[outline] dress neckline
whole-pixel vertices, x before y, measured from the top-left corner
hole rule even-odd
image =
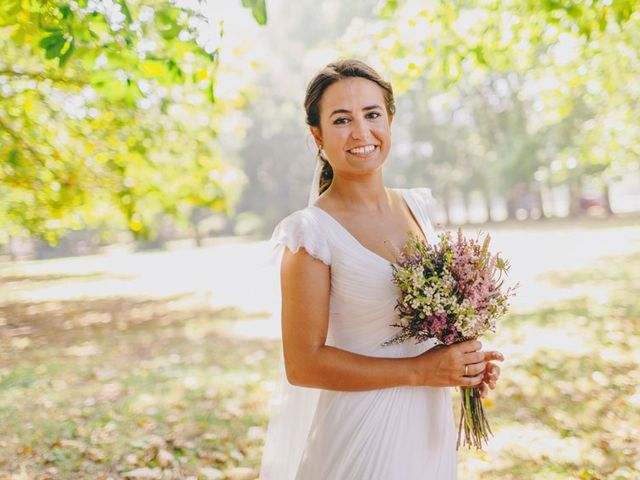
[[[323,209],[314,204],[307,207],[320,211],[327,217],[356,244],[364,251],[388,263],[395,263],[366,247],[345,227],[329,213]],[[427,229],[424,224],[422,219],[412,207],[412,199],[409,199],[407,194],[408,190],[404,188],[391,188],[389,189],[399,193],[407,208],[414,219],[424,238],[429,245],[431,243],[429,238],[426,234]]]

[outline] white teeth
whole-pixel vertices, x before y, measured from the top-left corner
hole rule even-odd
[[[369,145],[364,147],[360,147],[349,150],[350,153],[359,154],[366,154],[370,153],[375,149],[375,145]]]

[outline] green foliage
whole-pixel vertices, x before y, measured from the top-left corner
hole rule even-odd
[[[387,0],[386,2],[382,3],[378,13],[381,18],[389,18],[397,9],[399,5],[398,0]]]
[[[361,51],[363,43],[371,46],[371,59],[389,73],[398,93],[412,97],[414,107],[422,114],[408,124],[417,142],[428,142],[435,147],[426,172],[424,157],[414,156],[411,169],[401,173],[440,186],[439,197],[447,197],[446,188],[466,192],[476,190],[509,198],[567,182],[579,182],[582,177],[600,177],[603,183],[616,178],[640,164],[640,110],[637,106],[638,91],[632,78],[640,77],[640,13],[634,0],[606,2],[558,1],[481,1],[447,2],[424,0],[416,2],[384,1],[374,28],[376,40],[372,43],[367,29],[346,35],[342,46],[347,53]],[[434,115],[447,120],[430,119],[420,104],[433,101]],[[434,131],[446,127],[449,132]]]
[[[242,0],[242,5],[247,8],[250,8],[255,19],[258,24],[263,25],[267,24],[267,17],[266,4],[265,0]]]
[[[245,90],[219,99],[215,94],[216,77],[232,72],[233,66],[220,65],[219,54],[223,25],[199,11],[178,7],[172,1],[120,0],[113,2],[46,0],[38,2],[10,1],[0,5],[0,42],[4,45],[0,60],[0,190],[0,244],[7,242],[8,235],[28,233],[54,243],[65,230],[106,225],[128,229],[141,238],[153,237],[156,216],[166,212],[184,223],[194,206],[229,212],[243,180],[240,171],[222,159],[215,143],[216,127],[230,111],[244,107]],[[252,2],[254,16],[265,10],[264,2]]]

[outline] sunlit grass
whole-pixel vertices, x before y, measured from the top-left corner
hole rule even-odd
[[[251,244],[217,253],[208,250],[136,256],[111,264],[98,257],[68,260],[73,267],[65,270],[65,262],[34,262],[2,271],[0,315],[0,477],[14,480],[35,478],[116,479],[143,467],[151,478],[256,478],[268,419],[268,404],[280,350],[274,313],[265,301],[275,293],[264,270],[251,275],[265,247]],[[486,342],[505,353],[502,379],[486,403],[494,433],[485,453],[459,451],[461,479],[628,479],[640,477],[640,455],[636,441],[640,436],[640,275],[640,229],[624,229],[626,237],[612,246],[611,239],[620,239],[621,226],[584,237],[584,230],[551,231],[543,237],[534,232],[495,232],[496,245],[518,266],[511,274],[524,283],[513,311]],[[224,256],[224,265],[233,265],[238,279],[225,279],[224,269],[197,270]],[[257,281],[265,290],[244,305],[239,300],[250,295]],[[561,290],[564,294],[547,296],[540,292]],[[100,293],[96,296],[77,296],[78,291]],[[569,251],[571,245],[582,241],[582,248]],[[566,249],[565,255],[547,249]]]
[[[238,339],[223,336],[213,326],[238,318],[240,312],[233,310],[199,312],[163,313],[162,301],[152,308],[157,314],[140,323],[134,315],[132,323],[115,328],[111,323],[40,331],[32,336],[46,335],[46,339],[34,338],[30,345],[16,350],[8,340],[2,339],[3,362],[0,380],[0,468],[3,478],[26,471],[28,479],[48,474],[53,478],[119,478],[124,472],[143,467],[168,469],[177,475],[198,475],[202,468],[228,469],[239,465],[257,469],[268,400],[268,385],[262,380],[273,375],[276,344],[270,341]],[[68,309],[82,315],[72,303]]]
[[[489,409],[496,434],[484,456],[462,452],[461,478],[587,478],[637,478],[640,473],[640,453],[637,441],[640,434],[640,411],[639,407],[640,363],[640,254],[602,258],[589,268],[567,274],[560,271],[551,273],[545,277],[558,287],[581,286],[588,288],[592,282],[607,294],[607,299],[585,296],[548,304],[526,314],[512,314],[504,322],[494,341],[507,356],[500,387],[492,398],[493,407]]]

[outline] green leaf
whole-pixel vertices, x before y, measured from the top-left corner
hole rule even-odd
[[[60,11],[62,14],[63,19],[66,19],[73,16],[73,12],[72,11],[68,5],[64,5],[60,7]]]
[[[9,153],[8,157],[7,158],[7,163],[15,170],[18,166],[19,160],[18,161],[19,151],[16,149],[12,149]]]
[[[70,57],[73,52],[75,48],[75,44],[73,40],[69,43],[69,46],[65,52],[59,57],[59,66],[62,67],[64,66]]]
[[[64,41],[64,37],[59,29],[56,32],[51,35],[44,38],[39,42],[39,46],[45,49],[49,49],[52,46],[60,41]]]
[[[177,37],[182,27],[177,23],[180,10],[176,8],[167,8],[156,12],[155,17],[160,35],[166,40],[171,40]]]
[[[246,8],[251,8],[253,16],[257,23],[264,26],[267,22],[267,18],[266,5],[265,0],[242,0],[242,6]]]
[[[207,90],[209,100],[212,104],[216,102],[215,95],[215,77],[210,80],[208,89]]]
[[[146,77],[159,77],[165,74],[167,70],[165,65],[160,61],[150,60],[146,60],[140,64],[140,69]]]
[[[2,12],[2,17],[5,17],[7,19],[12,19],[10,18],[16,16],[21,9],[21,0],[3,0],[3,4],[0,8],[0,12]],[[7,25],[16,22],[10,22],[6,23],[4,18],[0,20],[2,25]]]
[[[133,20],[132,21],[132,16],[127,4],[126,0],[119,0],[118,3],[120,5],[122,13],[123,13],[126,19],[128,24],[131,24]]]
[[[390,18],[393,14],[398,8],[399,5],[397,0],[387,0],[386,2],[381,9],[379,15],[382,18]]]
[[[185,79],[184,71],[180,67],[172,58],[167,61],[167,66],[168,70],[172,75],[172,80],[180,84],[183,84]]]
[[[61,33],[56,33],[42,40],[39,44],[46,50],[45,57],[48,59],[52,59],[59,56],[66,43],[66,39],[64,37]]]

